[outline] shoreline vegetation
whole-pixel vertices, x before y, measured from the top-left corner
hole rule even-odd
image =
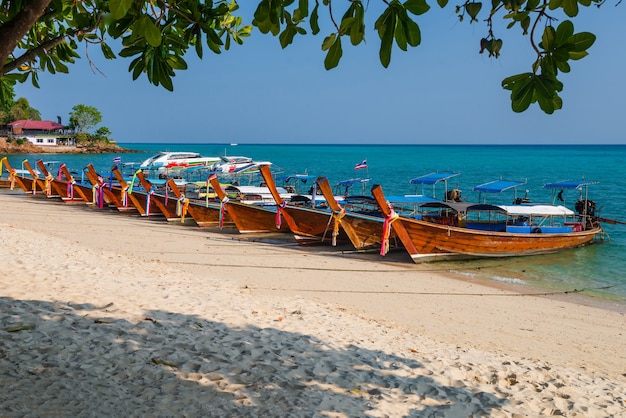
[[[22,144],[8,143],[5,138],[0,138],[0,154],[95,154],[118,153],[130,153],[138,151],[121,147],[114,143],[93,143],[81,144],[74,146],[62,146],[58,145],[52,146],[38,146],[28,142]]]

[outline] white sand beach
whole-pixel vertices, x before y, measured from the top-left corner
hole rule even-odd
[[[136,416],[297,417],[527,417],[550,416],[585,417],[626,417],[626,313],[585,306],[566,295],[556,298],[522,295],[453,275],[434,264],[416,265],[398,253],[382,260],[377,254],[356,254],[329,248],[301,248],[290,242],[257,239],[160,220],[0,190],[0,417]]]

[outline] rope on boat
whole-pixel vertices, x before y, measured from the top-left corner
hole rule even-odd
[[[181,193],[176,205],[176,215],[178,215],[181,219],[181,223],[184,223],[186,214],[187,214],[189,203],[189,199],[183,194],[185,193]]]
[[[381,244],[380,255],[384,256],[388,253],[390,248],[389,239],[391,231],[391,224],[399,218],[399,216],[394,210],[392,205],[388,201],[387,203],[390,212],[389,216],[385,216],[383,226],[383,231],[381,239]]]
[[[50,173],[48,173],[45,178],[45,191],[47,196],[50,197],[52,193],[51,186],[52,182],[54,178]]]
[[[345,216],[346,212],[345,208],[341,208],[339,212],[332,211],[332,218],[334,221],[332,235],[332,247],[336,246],[337,241],[337,237],[339,233],[339,230],[342,218]]]
[[[227,205],[229,201],[229,199],[227,195],[225,195],[223,199],[220,199],[219,223],[219,229],[223,229],[224,225],[224,222],[227,210]],[[207,192],[208,194],[208,190],[207,188]]]

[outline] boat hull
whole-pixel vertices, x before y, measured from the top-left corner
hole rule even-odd
[[[212,228],[220,227],[220,208],[219,204],[211,204],[207,205],[191,201],[187,208],[188,213],[194,220],[199,227]],[[235,225],[228,212],[225,212],[223,221],[221,223],[223,227],[234,227]]]
[[[316,245],[333,244],[333,238],[334,220],[331,212],[308,208],[287,205],[282,211],[283,216],[299,245]],[[340,227],[335,240],[335,244],[345,244],[351,242],[345,231]]]
[[[250,205],[237,202],[226,203],[226,210],[240,233],[265,233],[269,232],[276,233],[289,233],[293,232],[289,228],[283,217],[279,228],[276,224],[276,218],[277,214],[276,210],[260,206]]]
[[[184,194],[175,183],[174,179],[169,179],[167,185],[176,197],[177,201],[184,198],[188,203],[186,207],[187,212],[199,227],[211,228],[218,227],[233,227],[235,226],[230,215],[226,212],[223,213],[223,219],[220,221],[221,208],[220,204],[206,201],[203,204],[198,201],[190,200],[185,198]]]
[[[401,217],[395,222],[401,222],[408,234],[416,250],[411,256],[415,261],[429,259],[424,255],[441,254],[454,254],[470,258],[489,257],[506,257],[536,255],[557,252],[562,250],[580,247],[593,243],[598,235],[602,234],[602,229],[598,227],[584,231],[568,233],[515,233],[482,231],[465,228],[435,224],[424,221]]]
[[[381,248],[383,237],[384,222],[383,218],[351,212],[347,212],[340,220],[342,228],[352,244],[355,248],[360,250],[376,248]],[[397,239],[395,231],[391,229],[389,237],[389,243],[391,248],[401,246]]]

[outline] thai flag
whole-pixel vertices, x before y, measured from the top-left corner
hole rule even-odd
[[[121,163],[121,156],[117,156],[113,158],[113,162],[116,163]]]
[[[363,162],[356,164],[354,168],[356,170],[367,168],[367,160],[363,160]]]

